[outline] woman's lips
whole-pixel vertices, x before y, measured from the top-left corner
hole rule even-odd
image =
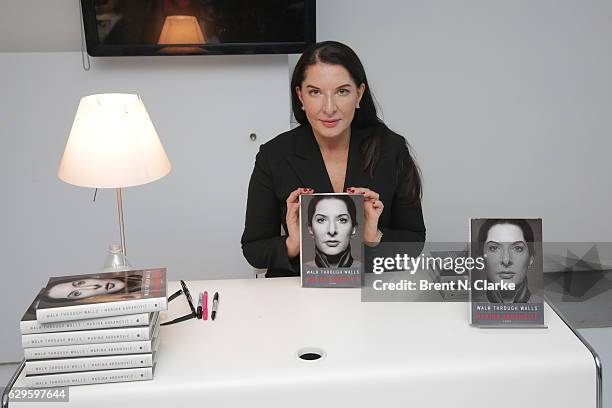
[[[505,280],[509,280],[513,278],[515,275],[515,273],[513,272],[508,271],[504,272],[499,272],[498,275],[501,278]]]
[[[331,128],[336,126],[339,121],[339,119],[335,119],[337,120],[321,120],[321,121],[325,127]]]
[[[340,241],[331,240],[329,241],[325,241],[325,244],[330,247],[335,247],[339,245]]]

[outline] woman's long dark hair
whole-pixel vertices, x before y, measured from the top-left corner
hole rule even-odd
[[[325,41],[311,45],[305,50],[298,61],[293,72],[291,83],[292,109],[296,120],[303,125],[308,124],[307,116],[301,108],[302,104],[295,89],[302,86],[307,68],[318,63],[323,63],[343,66],[349,73],[356,86],[365,85],[365,91],[359,104],[360,108],[355,111],[352,126],[360,129],[372,127],[372,131],[361,147],[361,151],[364,161],[364,169],[372,178],[374,169],[379,159],[381,146],[388,131],[387,127],[378,116],[374,98],[369,86],[364,68],[359,58],[351,48],[344,44],[334,41]],[[413,202],[420,200],[422,192],[422,186],[420,170],[409,153],[410,149],[406,141],[406,154],[403,154],[398,171],[398,175],[407,180],[409,191],[406,192]]]

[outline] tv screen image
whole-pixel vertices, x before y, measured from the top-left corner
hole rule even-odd
[[[203,54],[248,54],[301,53],[306,46],[315,42],[315,0],[103,0],[81,0],[88,54],[95,56],[166,55]]]

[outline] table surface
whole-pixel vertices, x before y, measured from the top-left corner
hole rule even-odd
[[[347,405],[356,406],[426,406],[515,407],[520,406],[595,407],[596,372],[592,354],[548,306],[545,310],[548,329],[479,329],[468,324],[469,303],[362,302],[360,289],[334,289],[300,288],[299,278],[264,279],[194,281],[186,282],[196,302],[199,291],[208,290],[210,301],[215,291],[219,292],[219,307],[216,321],[192,320],[161,328],[161,341],[156,370],[152,381],[70,387],[70,407],[107,407],[120,402],[122,406],[141,407],[198,404],[224,406],[247,405],[251,407],[324,406]],[[169,310],[161,314],[166,320],[189,312],[185,298],[181,296],[169,303]],[[316,361],[302,361],[297,356],[298,351],[310,348],[324,350],[325,357]],[[169,294],[178,287],[178,282],[169,282]]]

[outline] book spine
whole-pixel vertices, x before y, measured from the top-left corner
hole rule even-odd
[[[152,341],[134,341],[132,342],[122,342],[95,344],[61,346],[28,348],[24,349],[24,358],[27,360],[52,359],[76,357],[128,354],[147,353],[152,351]]]
[[[87,344],[123,342],[149,340],[151,333],[151,329],[147,326],[142,327],[136,327],[113,329],[90,330],[70,332],[31,334],[22,335],[22,344],[23,348]]]
[[[149,380],[153,379],[153,367],[148,367],[144,368],[138,368],[81,372],[43,375],[25,376],[25,382],[27,387],[53,387],[92,384]]]
[[[148,367],[153,366],[153,357],[152,353],[145,354],[125,355],[117,355],[113,356],[47,360],[26,361],[25,370],[25,375],[32,375],[73,372],[103,370],[120,369]]]
[[[20,328],[22,334],[31,334],[57,332],[114,328],[136,326],[148,326],[151,320],[151,313],[141,313],[139,314],[127,315],[88,319],[50,323],[40,323],[36,320],[25,321],[21,321]]]
[[[39,309],[36,310],[37,319],[39,323],[50,323],[54,322],[78,320],[91,318],[104,317],[160,311],[167,309],[167,298],[135,299],[105,303],[89,304],[69,306]]]

